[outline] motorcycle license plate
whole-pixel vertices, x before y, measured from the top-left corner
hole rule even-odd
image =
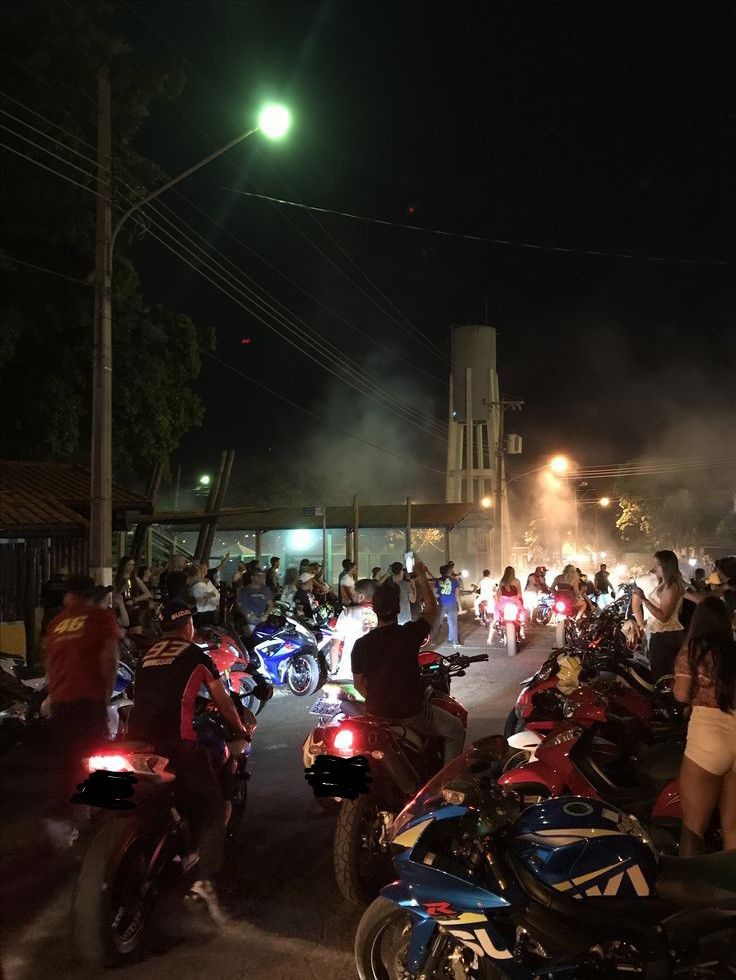
[[[332,717],[340,711],[340,706],[339,702],[337,703],[320,699],[309,710],[309,714]]]

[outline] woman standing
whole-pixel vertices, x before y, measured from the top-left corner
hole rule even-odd
[[[121,626],[127,626],[130,633],[138,634],[142,633],[142,619],[143,607],[151,601],[151,593],[138,575],[134,573],[135,565],[134,559],[128,556],[122,556],[119,562],[115,582],[114,606],[118,614],[118,620]],[[128,624],[124,623],[124,611],[127,615]]]
[[[670,550],[660,550],[654,554],[655,564],[653,571],[659,583],[653,593],[647,599],[642,589],[636,587],[632,592],[632,609],[634,613],[643,606],[649,612],[648,627],[650,632],[649,645],[649,653],[652,675],[655,682],[661,677],[672,673],[675,658],[684,640],[684,632],[679,617],[685,591],[685,586],[679,568],[677,556]]]
[[[209,567],[207,562],[199,562],[194,567],[193,573],[189,579],[190,590],[196,605],[196,612],[193,618],[195,627],[198,629],[217,625],[217,619],[219,608],[219,592],[217,588],[208,576]]]
[[[704,852],[704,835],[715,809],[719,806],[725,851],[736,847],[736,643],[733,638],[729,611],[721,599],[711,596],[704,599],[695,609],[687,642],[676,657],[674,694],[678,700],[693,705],[688,727],[687,742],[679,782],[683,819],[679,856],[687,857]]]

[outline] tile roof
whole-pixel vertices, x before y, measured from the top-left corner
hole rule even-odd
[[[12,491],[45,495],[50,493],[62,505],[81,514],[88,514],[90,502],[90,475],[87,469],[72,464],[17,461],[0,461],[0,491]],[[144,495],[129,491],[113,483],[113,510],[131,510],[151,513],[151,503]]]
[[[0,490],[0,536],[7,534],[15,535],[34,532],[49,531],[77,531],[84,534],[87,527],[87,521],[68,507],[61,503],[52,494],[36,493],[29,491],[16,491]]]

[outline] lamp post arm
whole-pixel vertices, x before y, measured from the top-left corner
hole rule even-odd
[[[112,265],[112,257],[117,237],[125,221],[134,213],[157,198],[166,191],[249,137],[258,131],[257,127],[239,135],[229,142],[147,195],[128,209],[119,219],[112,233],[110,248],[110,262]]]

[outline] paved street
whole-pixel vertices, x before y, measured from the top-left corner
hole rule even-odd
[[[352,943],[359,914],[343,905],[332,879],[331,846],[334,823],[315,803],[303,777],[300,747],[310,725],[306,701],[280,694],[264,709],[255,740],[249,802],[239,861],[226,870],[222,896],[234,921],[217,936],[198,918],[194,920],[173,898],[160,904],[155,924],[155,948],[141,964],[115,972],[121,980],[146,977],[162,980],[200,977],[209,973],[218,977],[279,980],[332,977],[336,980],[354,977]],[[6,980],[45,977],[82,978],[92,974],[75,964],[69,936],[68,914],[76,857],[53,861],[37,844],[22,820],[44,794],[37,774],[21,775],[11,759],[3,795],[8,814],[4,825],[2,855],[3,934],[3,967]],[[490,663],[474,665],[465,677],[453,682],[453,691],[470,711],[469,740],[499,731],[517,692],[519,680],[531,673],[550,648],[553,632],[539,629],[524,650],[512,661],[500,650],[492,649]],[[467,653],[486,652],[485,635],[465,623]]]

